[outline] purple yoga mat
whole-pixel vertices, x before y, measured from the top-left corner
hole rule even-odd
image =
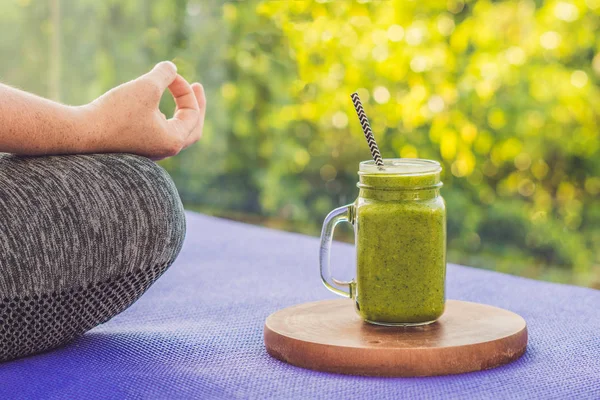
[[[427,378],[371,378],[336,375],[305,370],[285,364],[268,356],[263,345],[263,322],[274,311],[294,304],[334,297],[321,284],[318,271],[318,239],[226,221],[188,212],[188,231],[184,248],[178,260],[150,290],[128,310],[67,346],[45,354],[0,364],[0,399],[124,399],[233,399],[328,399],[408,399],[412,398],[475,399],[600,399],[600,292],[595,290],[541,282],[470,268],[450,265],[448,272],[448,298],[492,304],[515,312],[526,318],[529,330],[529,345],[526,354],[514,363],[492,370],[461,375]],[[332,256],[336,266],[352,268],[354,254],[353,246],[334,243]]]

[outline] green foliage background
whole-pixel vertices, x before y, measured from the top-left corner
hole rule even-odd
[[[370,156],[348,95],[358,88],[384,157],[418,157],[442,160],[445,172],[443,193],[448,203],[449,261],[545,279],[600,287],[600,34],[600,0],[475,2],[447,1],[320,1],[112,0],[0,0],[0,80],[72,104],[85,104],[112,87],[147,71],[162,58],[174,60],[185,77],[203,82],[210,102],[203,142],[162,163],[174,177],[186,207],[233,218],[318,235],[322,219],[331,208],[354,200],[357,165]],[[174,104],[165,96],[161,108],[170,113]]]

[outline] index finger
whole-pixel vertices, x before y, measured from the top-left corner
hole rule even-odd
[[[200,113],[198,104],[193,90],[190,84],[181,76],[178,74],[174,81],[168,87],[176,103],[176,110],[174,116],[168,122],[169,126],[173,128],[186,139],[194,129],[198,121]]]
[[[198,110],[198,104],[196,100],[194,92],[191,86],[179,73],[176,77],[168,87],[175,101],[177,110],[182,109],[193,109]]]

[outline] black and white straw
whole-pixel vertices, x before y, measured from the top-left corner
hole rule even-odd
[[[380,167],[384,166],[383,160],[380,153],[379,149],[375,140],[367,117],[365,113],[360,98],[356,92],[351,95],[351,97],[354,105],[366,139],[370,149],[371,153],[376,165]]]

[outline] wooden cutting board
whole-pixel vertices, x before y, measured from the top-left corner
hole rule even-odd
[[[526,350],[527,340],[527,329],[525,320],[513,312],[483,304],[452,300],[447,301],[445,313],[437,322],[425,326],[408,328],[375,326],[362,321],[355,311],[353,301],[348,299],[340,299],[314,302],[298,305],[275,312],[267,318],[264,329],[264,338],[267,351],[271,356],[296,366],[321,371],[355,375],[378,376],[427,376],[455,374],[494,368],[518,359]]]

